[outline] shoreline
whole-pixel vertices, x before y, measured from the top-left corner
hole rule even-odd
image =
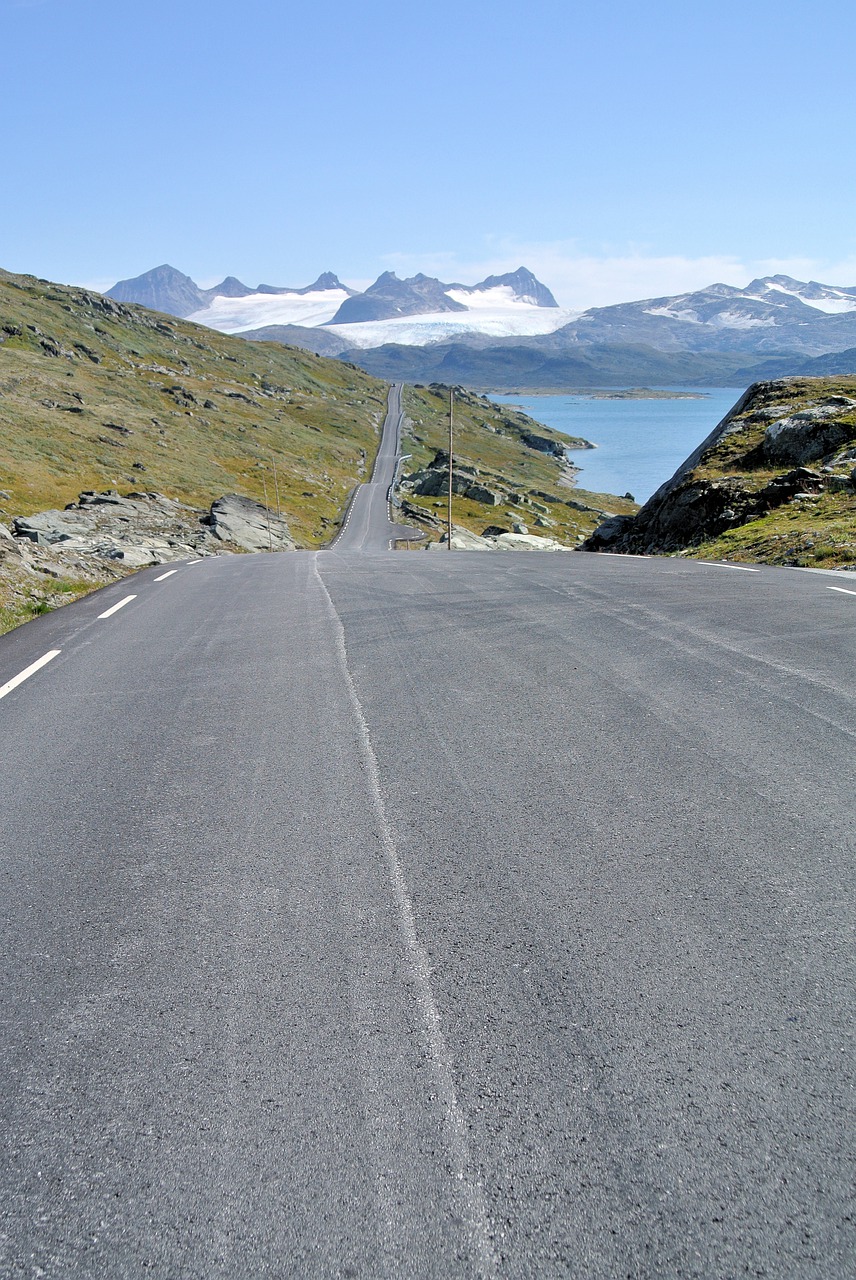
[[[590,388],[559,388],[555,389],[545,388],[536,389],[518,388],[510,390],[489,390],[481,393],[491,396],[552,397],[557,396],[590,399],[625,400],[702,400],[710,397],[708,392],[690,391],[686,392],[647,388],[630,389]]]

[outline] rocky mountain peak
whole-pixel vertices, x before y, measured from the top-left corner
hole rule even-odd
[[[420,274],[401,281],[393,271],[386,271],[363,293],[345,299],[330,324],[344,324],[383,320],[406,316],[451,311],[465,311],[466,307],[448,296],[447,290],[451,287],[434,278]]]
[[[509,287],[518,299],[540,307],[558,307],[556,300],[549,289],[541,283],[529,269],[522,266],[514,272],[496,276],[490,276],[476,286],[474,291],[484,291],[498,287]]]
[[[239,280],[233,276],[228,276],[219,284],[206,291],[212,297],[221,296],[234,298],[247,296],[255,292]]]
[[[317,291],[342,290],[352,294],[355,292],[344,285],[334,273],[328,271],[322,273],[312,285],[308,286],[308,291]]]
[[[187,316],[206,305],[207,293],[199,288],[192,279],[168,264],[163,264],[139,276],[120,281],[105,294],[116,301],[138,303],[151,309],[182,317]]]

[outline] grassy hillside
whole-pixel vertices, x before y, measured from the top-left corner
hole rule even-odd
[[[81,491],[156,492],[204,511],[222,494],[234,492],[280,508],[299,547],[322,546],[332,537],[351,491],[370,471],[386,406],[388,385],[349,365],[271,342],[248,342],[134,305],[121,304],[93,292],[0,271],[0,535],[13,518],[75,503]],[[525,445],[526,431],[568,442],[517,411],[462,392],[458,402],[457,452],[527,504],[534,488],[550,494],[550,535],[572,543],[597,520],[597,510],[628,510],[622,501],[571,492],[563,462]],[[129,571],[114,559],[63,556],[62,547],[24,547],[0,536],[0,631]],[[446,394],[423,389],[409,392],[414,464],[426,462],[446,441]],[[463,499],[456,504],[455,519],[480,533],[488,523],[531,517],[530,511],[492,509]],[[425,519],[430,525],[433,503],[425,500]]]
[[[453,504],[453,522],[480,534],[490,525],[511,529],[513,522],[525,522],[530,531],[573,546],[590,533],[606,514],[627,514],[637,511],[637,505],[623,498],[578,489],[573,482],[573,471],[564,460],[563,450],[573,444],[584,447],[585,441],[575,440],[535,421],[513,406],[496,403],[458,387],[455,394],[455,464],[476,467],[480,484],[501,494],[504,500],[494,507],[456,494]],[[449,388],[438,386],[405,388],[404,407],[408,418],[403,447],[413,457],[403,465],[405,476],[428,466],[438,450],[448,450]],[[413,507],[421,508],[428,518],[445,520],[447,498],[413,496],[408,497]],[[532,447],[525,441],[534,432],[542,440],[556,445],[559,456]]]
[[[300,545],[313,546],[326,542],[352,487],[374,455],[386,401],[386,385],[347,365],[269,343],[249,343],[137,306],[120,304],[80,288],[61,286],[0,271],[0,492],[0,519],[67,504],[85,489],[156,490],[201,508],[228,491],[247,495],[275,506],[274,464],[281,506]]]
[[[740,428],[700,463],[697,473],[701,479],[718,480],[745,465],[746,490],[751,496],[778,483],[794,471],[794,462],[776,462],[765,456],[764,435],[771,422],[807,412],[836,400],[850,400],[849,407],[842,404],[832,420],[843,429],[835,444],[804,460],[804,472],[794,493],[758,516],[701,543],[694,554],[703,557],[825,568],[856,566],[856,394],[856,376],[822,378],[789,378],[773,384],[762,384],[739,417]]]
[[[596,533],[590,548],[644,554],[689,554],[704,558],[824,568],[856,568],[856,376],[816,378],[796,377],[754,384],[714,432],[687,461],[671,481],[654,495],[632,521],[614,522]]]

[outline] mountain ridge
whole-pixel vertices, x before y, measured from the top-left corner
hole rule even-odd
[[[348,360],[379,375],[415,381],[446,379],[497,390],[631,384],[742,385],[758,378],[805,372],[849,372],[856,347],[856,287],[803,282],[782,273],[754,279],[743,288],[718,282],[695,291],[597,307],[575,314],[559,309],[552,294],[526,267],[470,285],[450,284],[420,273],[403,281],[389,270],[361,293],[348,288],[331,273],[325,273],[312,285],[290,290],[262,284],[255,292],[231,276],[210,290],[200,290],[189,277],[163,265],[135,281],[119,282],[108,295],[124,301],[134,289],[147,290],[148,305],[183,311],[197,323],[254,340],[276,341]],[[805,362],[837,356],[833,364],[811,370]]]
[[[312,293],[340,290],[350,295],[356,292],[342,283],[334,273],[325,270],[311,285],[295,288],[259,284],[254,290],[233,276],[228,276],[219,284],[203,290],[191,278],[168,264],[163,264],[136,277],[119,281],[103,295],[123,303],[133,303],[183,318],[206,308],[216,297],[239,298],[261,294],[270,296],[283,295],[303,296]]]
[[[142,305],[184,318],[197,318],[220,299],[234,299],[282,297],[303,298],[312,295],[341,291],[344,296],[332,314],[311,320],[303,327],[314,328],[323,324],[341,325],[389,320],[407,316],[436,315],[446,312],[464,313],[485,303],[485,295],[493,294],[500,305],[522,304],[531,308],[560,310],[551,291],[523,266],[503,275],[490,276],[474,285],[447,283],[421,273],[402,280],[392,271],[384,271],[366,290],[358,291],[345,285],[331,272],[323,272],[313,284],[297,288],[261,284],[254,290],[231,275],[210,289],[202,289],[188,276],[166,263],[139,276],[119,281],[105,295],[117,301]],[[279,316],[273,323],[300,323],[295,317]],[[234,332],[246,326],[232,323],[222,330]]]

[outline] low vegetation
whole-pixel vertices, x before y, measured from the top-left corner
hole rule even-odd
[[[856,376],[814,378],[796,377],[754,384],[712,437],[669,486],[649,500],[632,521],[612,521],[596,532],[589,547],[630,553],[691,555],[703,558],[835,569],[856,567]]]
[[[73,577],[54,577],[37,571],[15,562],[9,563],[0,558],[0,635],[38,616],[81,597],[101,585],[97,575],[85,578]]]
[[[352,489],[370,472],[386,407],[388,386],[351,365],[271,342],[250,342],[94,293],[0,270],[0,522],[73,503],[84,490],[159,493],[203,511],[223,493],[238,493],[281,511],[298,546],[323,547],[334,535]],[[562,460],[565,438],[512,409],[459,390],[457,401],[456,454],[484,473],[486,482],[518,498],[498,508],[461,498],[456,504],[455,520],[479,533],[488,525],[542,517],[545,527],[533,529],[573,544],[596,523],[601,512],[633,509],[626,502],[571,489],[573,473]],[[89,556],[65,567],[50,548],[21,557],[12,544],[0,542],[0,631],[129,572],[120,562]],[[447,390],[419,388],[408,392],[410,466],[426,465],[446,441]],[[413,498],[427,529],[434,530],[436,500]],[[555,440],[558,457],[526,445],[525,436]]]
[[[300,545],[317,546],[328,540],[351,490],[375,453],[386,402],[386,385],[348,365],[271,343],[249,343],[137,306],[119,304],[90,291],[0,272],[0,519],[68,504],[83,490],[155,490],[203,509],[224,492],[237,492],[282,508]]]
[[[531,532],[572,546],[584,539],[607,514],[630,514],[639,508],[630,500],[580,489],[575,486],[575,469],[565,460],[564,449],[585,447],[586,441],[564,435],[533,420],[521,411],[457,387],[454,396],[454,464],[475,469],[478,484],[496,493],[503,501],[493,506],[456,493],[453,503],[453,522],[481,535],[486,528],[499,527],[511,531],[514,524],[525,523]],[[440,450],[448,450],[449,412],[449,388],[436,385],[406,387],[404,405],[407,418],[403,447],[411,456],[403,468],[405,477],[428,468]],[[447,507],[447,497],[407,494],[409,518],[418,520],[420,510],[431,536],[438,538]],[[533,447],[534,436],[542,447]]]

